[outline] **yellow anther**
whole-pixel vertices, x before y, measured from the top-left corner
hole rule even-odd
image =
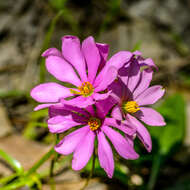
[[[71,93],[84,96],[85,97],[92,95],[92,94],[94,90],[94,89],[91,83],[89,82],[83,82],[81,86],[78,87],[78,91],[76,91],[72,89],[70,89]]]
[[[129,101],[125,103],[124,102],[123,107],[124,111],[128,113],[133,113],[131,114],[135,113],[140,110],[140,109],[138,105],[135,101]]]
[[[94,131],[98,129],[101,125],[101,120],[97,118],[93,117],[91,117],[88,121],[88,125],[89,125],[91,130]]]

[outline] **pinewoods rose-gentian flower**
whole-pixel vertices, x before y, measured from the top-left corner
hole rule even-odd
[[[153,70],[152,69],[153,64],[149,65],[142,65],[137,58],[133,58],[128,65],[120,69],[118,73],[118,80],[114,81],[109,87],[110,90],[112,90],[112,96],[117,102],[115,106],[112,111],[112,117],[120,121],[124,120],[130,125],[136,127],[136,133],[138,137],[142,142],[148,151],[150,152],[152,148],[152,144],[150,135],[148,131],[144,126],[139,120],[143,121],[146,124],[152,126],[164,126],[165,124],[163,117],[159,113],[153,109],[147,106],[151,105],[158,101],[164,94],[165,90],[160,85],[156,85],[149,87],[152,79]],[[141,66],[150,66],[142,71],[140,69]]]
[[[62,39],[62,50],[61,52],[55,48],[51,48],[45,51],[41,56],[45,57],[46,67],[49,73],[53,75],[57,79],[63,82],[69,83],[73,85],[71,89],[54,82],[50,82],[38,85],[31,92],[31,96],[37,101],[44,104],[39,105],[34,109],[36,110],[50,106],[61,101],[65,104],[74,105],[80,107],[86,107],[95,103],[95,101],[107,98],[111,92],[105,92],[107,86],[111,84],[115,79],[117,75],[117,71],[126,63],[131,59],[133,53],[126,51],[120,51],[114,55],[107,61],[109,46],[105,44],[95,43],[93,37],[89,37],[84,40],[81,46],[79,39],[74,36],[64,36]],[[74,98],[65,100],[65,98],[72,97],[74,96]]]
[[[48,127],[51,133],[62,133],[70,129],[74,130],[62,139],[59,144],[55,146],[55,151],[63,155],[67,155],[73,153],[72,168],[75,170],[80,170],[86,165],[93,153],[94,149],[94,143],[96,136],[98,141],[98,146],[97,150],[100,166],[105,170],[110,179],[113,175],[114,169],[114,162],[112,150],[110,145],[105,136],[107,136],[116,150],[118,154],[122,157],[126,159],[137,159],[138,155],[133,148],[130,143],[130,138],[129,141],[125,138],[118,132],[114,128],[121,131],[129,136],[133,136],[135,130],[129,126],[125,125],[121,125],[113,118],[109,118],[105,117],[105,116],[112,106],[112,105],[105,101],[100,101],[96,104],[96,113],[91,105],[84,109],[79,108],[68,105],[62,105],[50,106],[49,111],[50,118],[48,121]]]

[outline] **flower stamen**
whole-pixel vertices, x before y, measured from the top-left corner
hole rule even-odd
[[[135,113],[140,110],[140,109],[137,103],[135,102],[137,101],[129,101],[123,104],[123,108],[125,112],[133,114],[134,113]]]
[[[101,120],[97,118],[93,117],[91,117],[88,121],[88,125],[89,125],[91,130],[94,131],[98,129],[101,125]]]
[[[78,91],[71,89],[70,88],[71,93],[81,95],[85,97],[87,97],[91,95],[92,95],[92,94],[94,90],[94,89],[91,83],[89,82],[83,82],[81,86],[78,87],[78,90],[80,91]]]

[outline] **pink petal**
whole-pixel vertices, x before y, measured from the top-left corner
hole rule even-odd
[[[112,111],[111,116],[117,120],[120,120],[121,122],[122,118],[122,114],[119,106],[115,106]]]
[[[130,136],[130,135],[125,134],[125,138],[132,148],[133,146],[134,148],[134,142],[136,135],[136,134]]]
[[[101,56],[101,62],[100,62],[98,70],[102,70],[102,69],[105,65],[108,55],[109,51],[109,45],[108,44],[96,43],[96,45],[99,50],[99,52]]]
[[[62,57],[62,55],[60,51],[58,49],[54,48],[50,48],[48,49],[44,52],[43,52],[42,56],[44,57],[53,56],[57,56]]]
[[[117,53],[110,58],[106,64],[106,66],[113,66],[117,68],[118,69],[120,68],[131,59],[132,55],[132,53],[128,51],[121,51]]]
[[[158,85],[154,85],[156,86],[153,86],[147,89],[136,98],[135,100],[138,104],[140,106],[154,104],[156,102],[164,95],[165,91],[162,87],[163,86]]]
[[[62,99],[61,101],[63,104],[75,106],[80,108],[84,108],[90,105],[94,104],[94,102],[91,96],[87,97],[79,96],[77,97],[76,97],[70,100],[66,100]]]
[[[137,159],[139,156],[131,146],[125,139],[121,134],[115,131],[109,127],[107,126],[102,126],[101,128],[103,131],[108,137],[112,143],[119,155],[126,159]]]
[[[133,61],[130,65],[129,67],[128,76],[128,81],[127,86],[131,93],[132,92],[133,92],[135,88],[136,88],[138,83],[140,79],[140,67],[137,61]],[[122,77],[121,78],[122,80]]]
[[[97,136],[98,138],[98,156],[100,164],[100,165],[106,172],[109,178],[112,178],[114,170],[114,162],[112,150],[107,140],[106,139],[104,133],[100,131]]]
[[[126,63],[129,61],[132,56],[132,53],[127,51],[121,51],[112,56],[106,64],[105,66],[98,75],[95,81],[94,86],[98,86],[102,81],[103,80],[105,79],[105,75],[107,78],[108,74],[107,76],[107,70],[112,66],[118,70],[119,69]],[[115,78],[114,79],[115,81]]]
[[[61,81],[70,83],[76,86],[80,86],[81,84],[81,82],[71,65],[66,62],[63,58],[56,56],[50,56],[46,58],[46,67],[49,73],[50,73],[57,79]]]
[[[76,108],[74,104],[74,106],[70,105],[66,105],[65,103],[64,108],[64,109],[69,110],[69,111],[78,113],[83,116],[85,117],[89,117],[89,113],[87,113],[84,109],[77,107]]]
[[[120,100],[126,99],[128,94],[130,93],[127,93],[127,88],[125,84],[121,81],[122,80],[118,78],[118,80],[117,80],[111,83],[113,84],[109,85],[108,90],[111,90],[112,91],[111,96],[119,103],[122,101]]]
[[[47,83],[41,84],[37,86],[32,89],[30,94],[32,97],[34,99],[39,102],[58,102],[60,98],[64,98],[70,96],[71,94],[68,89],[58,84],[53,82],[51,82]]]
[[[111,91],[106,92],[108,93],[104,93],[102,94],[94,92],[93,94],[93,98],[96,100],[101,100],[105,99],[109,97],[111,93]]]
[[[85,138],[81,139],[81,141],[76,148],[73,155],[72,165],[72,169],[75,170],[81,170],[88,162],[93,153],[94,147],[95,133],[89,129],[88,133],[86,134]]]
[[[80,42],[80,41],[77,37],[73,36],[71,36],[67,35],[62,38],[62,53],[65,59],[75,67],[78,72],[80,76],[82,81],[87,81],[86,68],[85,61],[81,51]]]
[[[141,73],[141,78],[139,84],[138,84],[136,89],[135,90],[133,94],[133,97],[134,99],[139,95],[145,90],[148,88],[152,79],[153,71],[152,69],[148,68],[149,69],[144,69]]]
[[[92,105],[90,105],[84,109],[89,112],[91,116],[95,116],[95,111]]]
[[[96,43],[96,45],[99,51],[101,56],[102,56],[105,61],[106,61],[108,56],[109,50],[109,45],[107,44],[100,43]]]
[[[151,108],[141,107],[140,106],[140,111],[136,112],[135,115],[137,118],[141,120],[148,125],[155,126],[162,126],[166,125],[166,124],[163,117],[160,115],[161,114]]]
[[[37,106],[34,108],[34,111],[36,111],[47,108],[55,104],[41,104]]]
[[[50,132],[53,133],[62,133],[69,129],[78,125],[81,125],[81,123],[77,122],[74,121],[71,116],[63,116],[60,115],[53,117],[49,119],[48,119],[47,123],[48,121],[48,127]]]
[[[97,109],[96,110],[97,114],[100,118],[104,118],[108,113],[114,105],[116,102],[112,97],[108,97],[107,99],[97,101],[96,104],[95,103]]]
[[[129,135],[133,135],[136,131],[136,128],[130,127],[131,126],[127,124],[123,124],[122,122],[117,121],[113,118],[105,118],[104,125],[109,126],[115,127],[116,128],[125,133]]]
[[[66,109],[65,106],[64,106],[60,103],[56,103],[58,104],[51,105],[48,110],[49,114],[50,119],[51,118],[54,117],[58,115],[65,116],[71,114],[71,111]]]
[[[55,146],[55,151],[59,153],[60,154],[66,155],[71,154],[75,150],[78,145],[82,140],[83,139],[84,139],[87,134],[89,130],[89,126],[85,126],[85,127],[80,128],[71,133],[65,137],[63,139],[59,144]]]
[[[96,44],[93,37],[91,37],[91,36],[87,38],[83,41],[82,46],[82,51],[84,55],[87,65],[88,69],[88,81],[92,83],[93,83],[94,79],[95,79],[96,75],[100,62],[100,56],[98,48],[97,49]]]
[[[131,124],[135,125],[137,131],[137,135],[138,137],[144,145],[148,152],[151,152],[152,148],[152,143],[150,135],[148,131],[144,126],[145,125],[140,124],[142,123],[140,122],[135,118],[132,116],[128,114],[126,120],[127,118],[128,122],[133,123]]]
[[[116,68],[111,66],[112,67],[109,67],[105,73],[105,75],[101,77],[104,77],[102,78],[101,79],[101,80],[98,85],[99,86],[95,86],[95,92],[97,92],[105,90],[116,78],[117,74],[117,70]]]
[[[140,66],[149,66],[151,68],[156,68],[154,69],[158,70],[158,68],[154,63],[154,61],[150,58],[146,58],[148,59],[144,59],[141,61],[138,62],[142,65]]]

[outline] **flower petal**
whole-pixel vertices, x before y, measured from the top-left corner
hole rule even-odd
[[[102,78],[101,79],[101,80],[98,85],[99,86],[94,86],[95,88],[95,92],[97,92],[105,90],[116,78],[117,74],[117,70],[116,68],[111,66],[112,67],[109,67],[105,73],[105,75],[101,77],[104,77]]]
[[[117,120],[120,120],[121,122],[122,118],[122,114],[119,106],[118,105],[114,107],[112,111],[111,116]]]
[[[37,86],[32,89],[30,94],[32,97],[34,99],[39,102],[43,103],[44,102],[55,102],[59,101],[60,98],[64,98],[70,96],[71,94],[68,89],[58,84],[53,82],[51,82],[47,83],[41,84]]]
[[[64,60],[63,58],[56,56],[50,56],[46,58],[46,67],[49,73],[50,73],[57,79],[64,82],[68,82],[76,86],[80,86],[81,84],[81,82],[71,65]]]
[[[100,56],[99,51],[94,40],[94,38],[90,36],[90,37],[87,38],[83,41],[82,46],[82,51],[84,55],[87,65],[88,69],[88,81],[92,83],[93,83],[94,79],[95,79],[96,75],[100,62]]]
[[[80,128],[71,133],[62,139],[59,144],[55,146],[55,151],[59,153],[60,154],[66,155],[71,154],[82,140],[83,139],[84,139],[87,134],[89,130],[89,127],[87,126]]]
[[[72,118],[71,116],[63,116],[60,115],[53,117],[47,120],[49,121],[47,121],[49,130],[51,133],[62,133],[69,129],[78,125],[84,124],[84,120],[81,120],[81,122],[75,122]]]
[[[132,92],[133,92],[135,88],[136,88],[138,83],[140,79],[140,67],[137,61],[132,61],[134,62],[131,62],[129,67],[127,68],[129,69],[128,72],[128,81],[127,86],[131,93]],[[121,78],[122,80],[122,77]]]
[[[140,106],[154,104],[156,102],[164,95],[165,91],[162,87],[163,86],[158,85],[154,85],[156,86],[153,86],[147,89],[136,98],[135,100],[138,104]]]
[[[100,165],[106,172],[109,178],[112,178],[114,170],[114,162],[112,150],[107,140],[106,139],[104,133],[100,131],[97,136],[98,140],[98,156],[100,164]]]
[[[65,106],[64,106],[60,103],[56,103],[58,104],[51,105],[48,110],[48,113],[50,118],[54,117],[58,115],[65,116],[71,114],[71,111],[66,109]]]
[[[149,66],[151,68],[156,68],[154,69],[158,70],[158,68],[154,63],[154,61],[150,58],[146,58],[148,59],[143,59],[138,62],[142,65],[140,66]]]
[[[90,105],[94,104],[94,102],[91,96],[87,97],[79,96],[77,97],[76,97],[70,100],[66,100],[62,99],[61,101],[63,104],[75,106],[80,108],[84,108]]]
[[[71,36],[67,35],[62,38],[62,53],[64,57],[67,61],[73,65],[78,72],[80,76],[82,81],[87,81],[86,68],[85,61],[81,51],[80,42],[80,40],[75,36]]]
[[[119,155],[126,159],[137,159],[139,156],[131,146],[125,139],[121,134],[115,131],[109,127],[107,126],[102,126],[101,128],[103,131],[108,137],[111,141],[112,143]]]
[[[96,78],[94,85],[94,86],[98,86],[102,81],[103,80],[105,79],[105,75],[107,78],[108,74],[107,76],[107,70],[111,67],[113,66],[114,67],[118,70],[119,69],[126,63],[129,61],[132,56],[132,53],[127,51],[121,51],[117,53],[110,58],[103,69],[101,71]],[[114,79],[115,81],[115,78]]]
[[[55,104],[41,104],[37,106],[34,108],[34,111],[36,111],[47,108]]]
[[[109,45],[107,44],[100,43],[96,43],[96,45],[99,51],[101,56],[102,56],[105,61],[106,61],[108,56],[109,50]]]
[[[106,64],[108,66],[113,66],[117,68],[118,69],[120,68],[131,59],[132,55],[132,53],[128,51],[121,51],[117,53],[110,58]]]
[[[101,56],[101,62],[100,62],[98,70],[101,71],[99,70],[103,70],[102,69],[105,65],[108,55],[109,51],[109,45],[108,44],[96,43],[96,45],[99,50],[99,52]]]
[[[96,117],[95,116],[95,111],[92,105],[90,105],[84,109],[88,112],[89,112],[90,116]]]
[[[72,169],[75,170],[81,170],[87,164],[89,160],[92,155],[94,148],[95,133],[89,129],[88,133],[86,134],[85,138],[81,139],[81,141],[76,148],[73,155],[72,165]]]
[[[57,56],[62,57],[62,55],[60,51],[58,49],[54,48],[50,48],[48,49],[44,52],[43,52],[42,56],[44,57],[53,56]]]
[[[109,85],[108,90],[111,90],[112,91],[111,96],[119,103],[121,102],[121,98],[123,100],[127,99],[127,96],[130,96],[128,95],[132,93],[128,92],[126,85],[122,82],[120,78],[118,78],[118,79],[111,83],[111,85]]]
[[[108,97],[107,99],[97,101],[96,104],[95,103],[97,110],[96,108],[97,114],[100,118],[104,118],[108,113],[114,105],[116,102],[112,97]]]
[[[132,116],[128,114],[126,120],[127,118],[127,121],[133,124],[134,125],[135,125],[137,131],[137,135],[138,137],[144,145],[148,152],[151,152],[152,148],[152,143],[150,135],[148,131],[144,126],[145,125],[140,124],[142,123],[140,122],[135,118]]]
[[[148,125],[155,126],[162,126],[166,125],[166,124],[163,117],[162,118],[161,114],[151,108],[141,107],[140,106],[140,110],[137,112],[135,114],[136,117],[141,120]]]
[[[129,135],[133,135],[136,131],[136,128],[131,127],[130,125],[125,123],[125,124],[120,121],[117,121],[113,118],[105,118],[104,123],[104,125],[109,126],[115,127],[116,128],[125,133]]]
[[[136,99],[136,97],[142,93],[142,92],[148,88],[152,79],[153,71],[151,68],[147,68],[149,69],[144,69],[141,73],[141,78],[139,84],[138,84],[136,89],[135,90],[133,94],[133,98]]]
[[[103,100],[107,98],[108,98],[111,93],[111,91],[106,92],[108,93],[104,93],[102,94],[94,92],[93,94],[93,98],[96,100]]]

